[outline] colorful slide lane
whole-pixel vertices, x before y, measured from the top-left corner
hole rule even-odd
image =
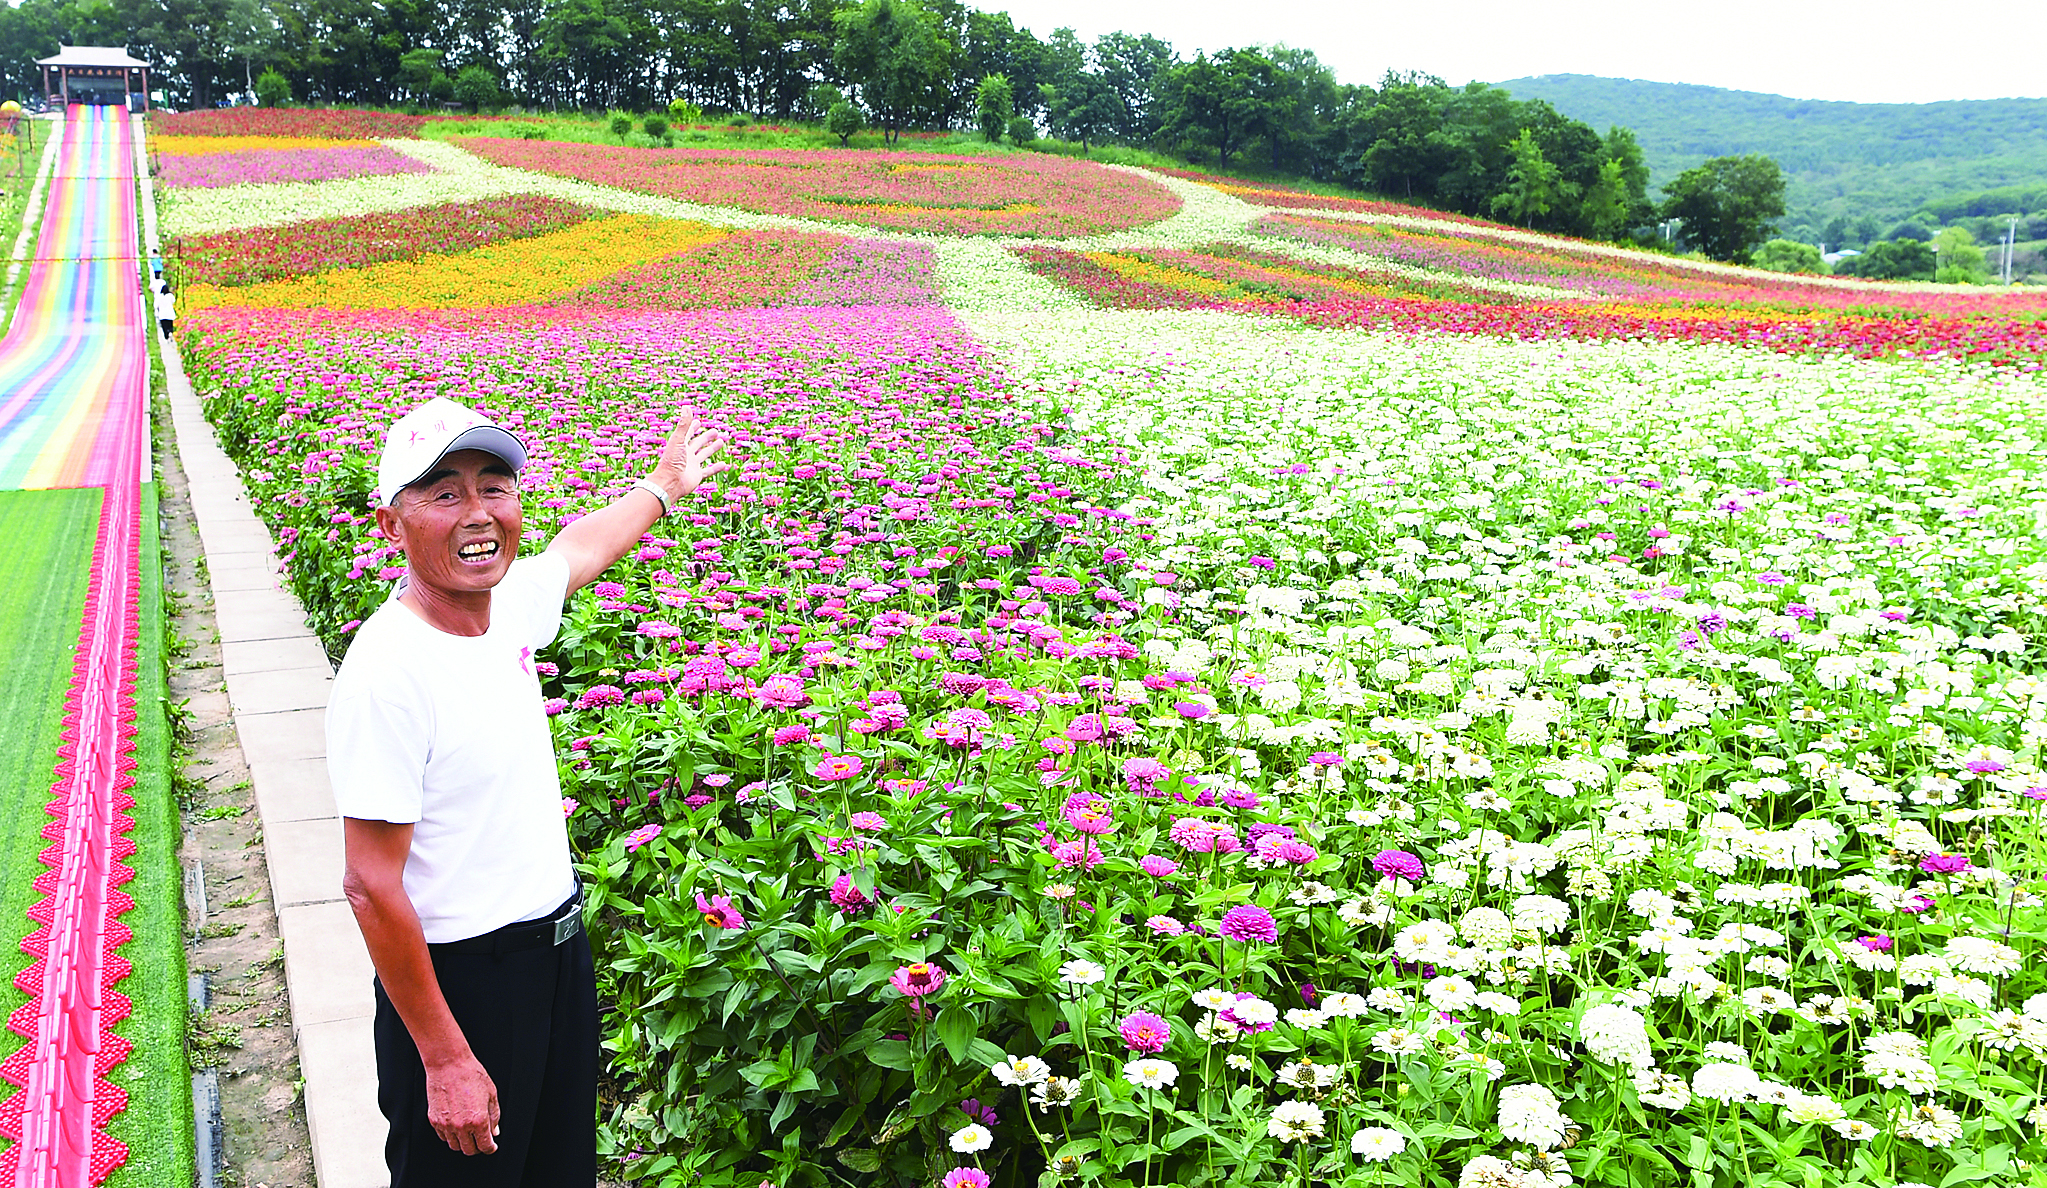
[[[118,447],[139,442],[148,368],[145,336],[150,323],[139,281],[133,141],[127,114],[118,109],[73,107],[52,179],[30,277],[9,333],[0,343],[0,489],[106,486],[126,461],[115,456]]]
[[[103,1130],[127,1104],[126,1093],[105,1078],[128,1054],[128,1043],[112,1030],[129,1012],[129,1000],[112,988],[131,971],[117,950],[130,936],[118,917],[133,904],[119,888],[133,877],[129,867],[135,721],[134,689],[140,601],[142,483],[146,478],[147,320],[137,248],[135,150],[130,119],[120,109],[74,106],[69,112],[30,279],[9,332],[0,343],[0,488],[100,488],[97,532],[52,789],[37,900],[27,913],[38,926],[20,946],[36,960],[14,980],[29,999],[7,1022],[26,1042],[0,1065],[0,1078],[22,1089],[0,1104],[0,1135],[17,1141],[0,1155],[0,1185],[23,1188],[91,1188],[127,1159],[127,1149]]]

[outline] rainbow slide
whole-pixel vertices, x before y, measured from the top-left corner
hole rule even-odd
[[[136,226],[135,152],[129,116],[119,108],[73,106],[51,181],[30,278],[7,335],[0,342],[0,489],[105,486],[125,462],[114,455],[120,448],[137,449],[146,399],[148,312],[141,289]]]
[[[0,1182],[20,1188],[92,1188],[127,1159],[127,1148],[104,1131],[110,1119],[127,1107],[127,1094],[106,1075],[127,1057],[130,1044],[113,1030],[130,1012],[130,1000],[114,989],[131,971],[118,950],[131,936],[119,917],[134,905],[120,888],[134,876],[130,868],[136,714],[134,693],[141,599],[142,483],[149,479],[146,424],[148,315],[143,301],[136,221],[135,143],[129,115],[117,108],[73,106],[68,113],[30,277],[8,335],[0,341],[0,489],[99,488],[102,495],[78,646],[69,658],[72,670],[43,837],[37,900],[26,913],[36,926],[20,947],[35,959],[14,981],[29,1000],[6,1019],[25,1043],[0,1064],[0,1079],[21,1089],[0,1103],[0,1136],[15,1141],[0,1153]]]

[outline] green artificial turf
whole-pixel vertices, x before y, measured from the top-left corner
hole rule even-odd
[[[38,860],[62,722],[64,700],[71,680],[101,501],[98,489],[0,492],[0,610],[0,653],[10,660],[0,671],[0,1012],[11,1012],[27,1000],[11,982],[29,960],[18,944],[34,927],[24,913],[38,897],[31,883],[44,869]],[[177,856],[178,824],[168,778],[169,731],[164,706],[163,616],[155,486],[142,486],[141,618],[135,697],[137,712],[134,839],[139,852],[128,861],[137,874],[124,888],[137,905],[121,918],[135,936],[121,951],[136,969],[117,989],[131,998],[134,1012],[117,1030],[136,1046],[112,1078],[131,1094],[128,1109],[111,1123],[110,1133],[130,1146],[129,1162],[106,1182],[113,1188],[144,1185],[183,1188],[193,1179],[190,1083],[184,1048],[185,972]],[[0,1058],[23,1042],[11,1032],[0,1032]]]

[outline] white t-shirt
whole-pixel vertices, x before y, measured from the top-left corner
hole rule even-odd
[[[573,893],[574,883],[559,782],[534,656],[558,633],[569,567],[558,553],[516,560],[492,594],[489,629],[480,637],[442,633],[393,597],[360,627],[336,678],[326,715],[329,771],[337,808],[345,818],[416,824],[402,881],[430,944],[469,939],[514,922],[543,918]]]

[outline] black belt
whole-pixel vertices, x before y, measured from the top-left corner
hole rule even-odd
[[[583,928],[583,894],[579,883],[575,893],[549,916],[541,919],[514,923],[470,939],[429,945],[430,952],[461,955],[489,954],[498,955],[551,945],[558,946],[580,933]]]

